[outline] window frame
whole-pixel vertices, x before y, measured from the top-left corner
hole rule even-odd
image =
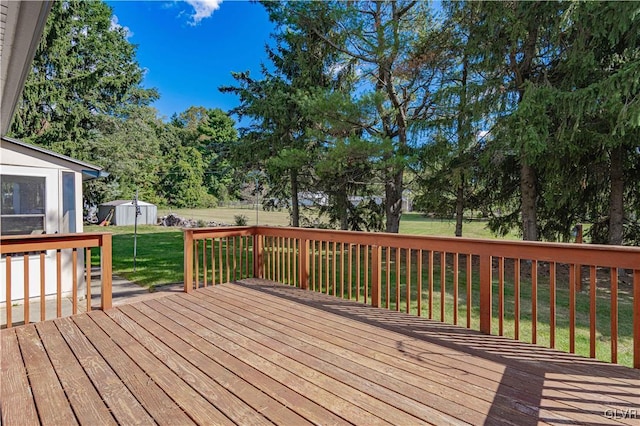
[[[47,227],[47,176],[35,174],[28,174],[5,172],[4,169],[0,175],[0,181],[3,185],[8,177],[14,181],[18,181],[21,179],[31,179],[38,180],[36,184],[42,184],[42,192],[41,196],[42,200],[41,213],[3,213],[1,208],[4,203],[4,193],[1,188],[0,184],[0,221],[4,222],[5,220],[13,218],[41,218],[41,227],[32,229],[31,232],[25,233],[4,233],[4,226],[0,227],[0,235],[27,235],[32,234],[37,231],[41,231],[42,233],[46,233]]]

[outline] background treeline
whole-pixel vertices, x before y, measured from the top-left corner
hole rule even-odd
[[[304,207],[315,200],[327,224],[341,228],[398,231],[403,197],[413,199],[420,212],[457,219],[456,235],[463,235],[463,219],[471,214],[487,216],[489,225],[497,234],[519,229],[524,239],[568,240],[576,223],[588,222],[592,242],[638,244],[640,238],[640,2],[441,2],[402,1],[390,2],[262,2],[276,28],[267,47],[269,61],[256,78],[247,72],[233,73],[237,84],[219,89],[239,97],[240,105],[230,112],[192,108],[164,123],[150,106],[158,93],[141,87],[142,72],[122,29],[110,24],[111,10],[100,2],[56,2],[12,127],[13,135],[103,166],[112,173],[109,179],[93,182],[86,192],[89,203],[131,196],[137,186],[144,200],[178,206],[208,206],[237,196],[258,179],[268,205],[288,208],[293,226],[311,224]],[[237,130],[227,113],[248,123]]]

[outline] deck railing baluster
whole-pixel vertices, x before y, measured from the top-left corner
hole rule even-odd
[[[596,305],[597,283],[597,279],[596,275],[597,269],[595,265],[590,265],[589,268],[590,278],[589,276],[590,288],[590,311],[589,315],[590,329],[590,357],[595,359],[596,355]]]
[[[536,260],[532,260],[531,263],[531,313],[531,323],[532,329],[531,333],[532,343],[535,344],[537,343],[537,292],[538,264]]]
[[[502,336],[504,335],[504,257],[500,257],[498,267],[498,278],[499,282],[498,291],[498,298],[499,296],[498,307],[499,335]]]

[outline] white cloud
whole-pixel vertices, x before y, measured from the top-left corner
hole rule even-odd
[[[191,24],[195,25],[199,24],[201,20],[209,17],[213,14],[215,10],[219,9],[220,5],[223,0],[185,0],[189,5],[193,7],[194,12],[191,16],[192,21]]]
[[[124,27],[118,23],[119,19],[116,15],[112,15],[111,20],[110,30],[116,30],[122,28],[124,29],[126,39],[130,39],[134,34],[130,29],[129,27],[124,26]]]

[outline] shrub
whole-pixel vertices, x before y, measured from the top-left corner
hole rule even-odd
[[[248,217],[244,215],[240,214],[234,216],[235,224],[237,226],[247,226],[248,221]]]

